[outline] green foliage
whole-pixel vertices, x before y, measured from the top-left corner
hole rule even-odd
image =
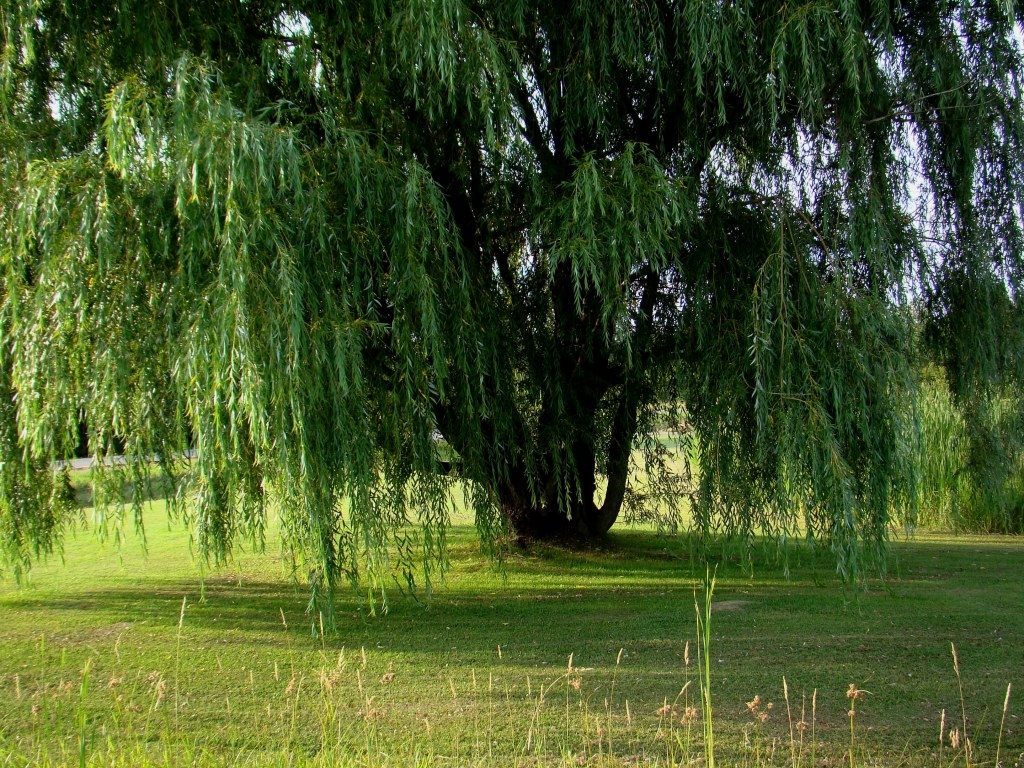
[[[1000,392],[968,409],[966,416],[954,406],[951,395],[944,381],[932,370],[923,383],[920,401],[922,435],[919,514],[914,522],[933,528],[962,531],[1014,533],[1024,530],[1024,456],[1021,452],[1022,440],[1022,406],[1019,393],[1013,390]]]
[[[21,568],[56,545],[65,521],[48,467],[70,454],[83,420],[97,457],[123,443],[135,477],[155,454],[180,477],[177,513],[187,516],[201,555],[222,562],[239,536],[263,542],[269,508],[281,510],[285,544],[328,621],[335,584],[367,576],[373,589],[442,567],[453,475],[440,473],[454,455],[486,543],[504,535],[600,537],[625,512],[674,523],[681,497],[690,493],[700,530],[787,535],[803,530],[832,549],[844,577],[883,552],[892,514],[918,500],[916,421],[918,338],[947,373],[956,404],[967,414],[1019,379],[1024,121],[1018,91],[1021,53],[1013,4],[810,2],[799,5],[701,0],[575,3],[446,0],[154,3],[3,0],[0,4],[0,218],[1,527],[7,561]],[[674,473],[655,434],[667,414],[699,464],[695,490]],[[175,467],[190,447],[196,460]]]

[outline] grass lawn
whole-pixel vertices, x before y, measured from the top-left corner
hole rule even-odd
[[[393,594],[387,615],[369,616],[359,595],[342,593],[338,634],[324,639],[311,635],[304,587],[293,584],[280,557],[242,552],[230,569],[202,576],[188,553],[188,534],[166,522],[160,501],[148,512],[148,555],[131,539],[119,549],[99,546],[89,531],[68,540],[65,559],[36,568],[28,587],[0,581],[0,765],[683,765],[704,763],[699,702],[694,604],[704,570],[687,539],[622,530],[604,550],[573,552],[544,547],[511,556],[500,573],[479,553],[471,526],[456,527],[451,534],[452,570],[427,607]],[[963,701],[974,764],[1015,766],[1024,764],[1024,541],[1016,538],[922,536],[898,545],[890,578],[844,591],[826,555],[797,551],[787,580],[772,563],[756,564],[752,576],[724,551],[712,611],[711,680],[718,761],[725,765],[851,766],[865,765],[965,765],[964,743],[950,744],[952,729],[963,730]],[[851,738],[849,685],[868,692],[857,700]],[[957,647],[963,700],[954,669],[951,643]],[[1013,693],[1004,719],[1003,707],[1009,683]],[[943,710],[946,739],[938,745]]]

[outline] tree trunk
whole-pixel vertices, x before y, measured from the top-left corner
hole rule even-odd
[[[628,482],[632,441],[635,433],[637,409],[636,401],[625,389],[620,397],[614,420],[607,458],[608,476],[604,503],[598,507],[594,499],[597,490],[596,457],[593,445],[581,437],[571,444],[573,472],[569,472],[560,499],[557,482],[553,476],[548,478],[542,503],[535,503],[524,474],[519,475],[518,483],[510,481],[498,489],[503,515],[521,540],[555,540],[583,542],[603,538],[617,520],[622,508]]]

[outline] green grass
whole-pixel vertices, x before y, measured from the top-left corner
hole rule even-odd
[[[305,610],[307,591],[290,580],[281,557],[241,552],[232,567],[203,575],[188,554],[188,533],[167,524],[160,501],[148,513],[148,555],[131,540],[120,549],[100,548],[87,530],[68,540],[65,561],[36,567],[26,588],[0,581],[0,766],[13,765],[643,765],[704,764],[699,708],[695,606],[706,571],[688,540],[623,530],[603,549],[572,552],[545,546],[510,556],[500,572],[479,551],[471,527],[456,527],[451,536],[452,570],[427,607],[394,594],[387,615],[370,616],[360,595],[342,593],[336,637],[314,638]],[[947,733],[963,724],[951,646],[957,650],[974,765],[993,765],[997,746],[1004,766],[1021,765],[1024,740],[1020,695],[1024,694],[1024,541],[1016,538],[923,536],[899,546],[889,579],[851,592],[836,580],[827,556],[800,549],[791,556],[789,580],[772,563],[756,563],[753,577],[723,547],[711,617],[710,666],[717,762],[722,765],[851,765],[850,684],[867,693],[855,700],[852,765],[964,765],[963,749],[937,743],[944,709]],[[1006,684],[1014,689],[998,745]]]

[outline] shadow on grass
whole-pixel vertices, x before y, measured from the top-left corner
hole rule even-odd
[[[680,643],[693,634],[694,601],[704,564],[686,554],[687,543],[641,533],[619,534],[610,546],[579,551],[544,546],[510,555],[499,571],[463,540],[454,550],[450,578],[436,587],[431,600],[422,602],[392,590],[386,611],[379,604],[374,617],[363,593],[341,586],[335,606],[337,633],[328,637],[328,643],[378,642],[397,652],[445,651],[458,639],[456,647],[495,650],[500,644],[534,648],[539,654],[569,652],[579,644],[607,648],[627,642]],[[728,608],[716,620],[721,629],[784,641],[826,627],[832,636],[858,636],[874,623],[911,627],[916,621],[924,632],[936,626],[959,630],[1024,626],[1022,619],[1007,620],[1019,600],[1019,564],[1024,542],[1009,538],[1004,545],[967,546],[956,541],[900,544],[890,578],[844,588],[833,573],[826,557],[815,551],[794,552],[790,578],[783,577],[777,564],[755,562],[753,573],[726,558],[719,567],[716,600]],[[156,628],[177,627],[183,598],[187,599],[185,625],[190,632],[220,632],[227,629],[246,635],[284,635],[283,618],[291,633],[309,637],[320,617],[305,615],[308,597],[305,588],[282,575],[280,580],[221,574],[204,579],[162,577],[153,569],[132,586],[14,591],[0,602],[27,614],[56,617],[56,622],[73,626],[81,621],[130,622]]]
[[[365,651],[374,695],[408,696],[415,706],[447,711],[449,685],[459,686],[461,707],[475,700],[465,690],[493,674],[522,698],[530,686],[560,678],[571,654],[599,710],[616,673],[616,693],[649,717],[695,673],[685,667],[687,640],[695,657],[694,598],[704,564],[688,552],[693,542],[641,533],[617,533],[609,546],[579,551],[540,546],[508,556],[502,573],[480,555],[467,529],[453,535],[452,572],[426,607],[393,591],[387,615],[370,616],[361,594],[341,588],[336,608],[337,632],[325,638],[313,637],[304,586],[255,574],[241,563],[235,573],[208,576],[201,591],[199,579],[160,571],[159,557],[125,579],[16,591],[0,595],[0,636],[28,660],[40,655],[31,646],[44,636],[51,654],[80,668],[85,656],[121,661],[115,647],[141,671],[176,668],[180,641],[183,681],[196,711],[220,713],[220,691],[230,690],[233,702],[251,695],[253,668],[257,684],[284,690],[294,665],[315,685],[321,671],[332,669],[343,647],[354,665]],[[725,546],[715,599],[731,609],[713,613],[713,682],[723,724],[740,731],[748,719],[744,704],[759,695],[779,706],[783,676],[795,696],[819,695],[818,723],[840,744],[848,724],[846,690],[851,682],[872,693],[858,708],[858,724],[897,753],[904,743],[925,744],[934,738],[941,711],[956,711],[957,693],[950,662],[950,642],[959,648],[970,698],[978,711],[1000,705],[1007,681],[1019,685],[1024,613],[1019,610],[1022,539],[930,539],[898,544],[891,579],[843,589],[825,554],[797,549],[792,555],[789,581],[767,554],[755,555],[752,576]],[[1008,749],[1021,743],[1016,727],[1005,743]],[[378,681],[394,672],[392,689]],[[183,597],[187,602],[179,634]]]

